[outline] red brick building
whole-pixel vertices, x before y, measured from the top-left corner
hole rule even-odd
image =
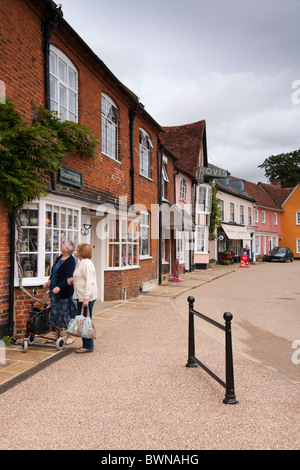
[[[64,19],[61,11],[52,0],[1,0],[0,47],[1,51],[0,72],[0,81],[5,84],[6,94],[16,105],[24,118],[30,122],[32,112],[31,99],[36,104],[58,112],[63,120],[71,120],[87,126],[100,140],[96,159],[88,159],[76,154],[70,155],[59,173],[54,175],[49,175],[47,196],[24,206],[21,217],[24,232],[20,256],[24,274],[23,285],[30,292],[34,286],[41,286],[48,277],[51,266],[60,249],[60,242],[66,239],[73,239],[76,244],[80,242],[92,243],[93,249],[93,260],[96,267],[100,301],[133,297],[145,286],[158,282],[162,268],[158,258],[161,254],[159,213],[157,207],[161,199],[162,172],[163,158],[159,137],[163,129],[147,112],[137,96],[118,80]],[[16,226],[2,203],[0,207],[1,229],[0,239],[1,255],[0,280],[0,335],[9,325],[9,332],[19,336],[24,330],[30,299],[19,290],[15,265],[9,261],[15,257],[14,248],[10,250],[10,242]],[[167,172],[169,181],[174,181],[174,157],[168,159]],[[169,184],[169,202],[174,203],[174,184]]]

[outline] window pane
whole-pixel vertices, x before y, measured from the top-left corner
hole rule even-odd
[[[31,254],[29,255],[20,255],[20,258],[21,266],[23,270],[23,276],[24,278],[28,278],[37,277],[37,254],[33,255]]]
[[[56,229],[55,232],[53,229],[52,236],[53,248],[53,252],[57,252],[60,251],[60,240],[59,233]]]
[[[50,106],[50,110],[53,111],[58,111],[57,103],[56,103],[52,100],[51,99]]]
[[[62,206],[61,211],[61,228],[64,229],[66,228],[66,208],[63,208]]]
[[[57,228],[58,226],[59,228],[59,207],[55,206],[53,208],[53,227]]]
[[[66,108],[60,107],[59,113],[60,115],[60,119],[63,121],[67,120],[67,112]]]
[[[126,240],[128,235],[128,226],[127,228],[128,221],[126,219],[122,219],[121,224],[121,236],[122,240]]]
[[[44,275],[47,277],[48,276],[50,276],[51,272],[51,268],[53,264],[53,260],[52,262],[53,256],[51,254],[47,254],[46,252],[45,261],[45,271]]]
[[[60,58],[59,60],[59,76],[60,80],[61,80],[65,83],[67,83],[67,66]]]
[[[68,68],[68,83],[69,87],[76,91],[76,75],[74,71],[69,67]]]
[[[119,267],[119,245],[117,244],[111,244],[109,248],[109,267]]]
[[[79,226],[79,215],[77,210],[74,210],[74,221],[73,228],[76,230],[78,230]]]
[[[67,106],[67,88],[65,86],[61,85],[60,86],[60,105],[66,108]]]
[[[48,205],[46,207],[46,218],[45,223],[46,227],[51,227],[52,225],[52,207]]]
[[[50,53],[50,72],[55,75],[57,75],[56,64],[56,56],[51,50]]]
[[[67,209],[67,228],[71,229],[72,227],[73,229],[73,224],[72,209]]]
[[[51,99],[55,102],[57,102],[57,93],[56,89],[57,81],[51,74],[50,77],[50,95]]]
[[[76,110],[76,96],[74,92],[69,90],[69,111],[74,114],[75,114]]]
[[[21,245],[21,252],[37,252],[38,250],[38,230],[36,229],[23,229],[23,237]]]
[[[45,251],[48,252],[52,251],[52,231],[50,229],[46,229],[45,234]]]

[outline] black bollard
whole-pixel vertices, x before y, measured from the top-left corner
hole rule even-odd
[[[233,358],[232,351],[232,345],[231,324],[233,316],[230,312],[225,312],[223,317],[225,321],[225,344],[226,352],[225,350],[226,356],[226,390],[225,397],[223,401],[226,404],[237,404],[238,402],[235,395],[234,386]]]

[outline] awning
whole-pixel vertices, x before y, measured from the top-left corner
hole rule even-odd
[[[251,236],[244,227],[234,225],[230,225],[222,224],[221,225],[225,233],[229,239],[236,240],[250,240]]]

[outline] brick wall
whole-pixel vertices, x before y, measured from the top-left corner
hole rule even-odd
[[[120,162],[116,162],[101,153],[101,145],[97,150],[96,159],[84,158],[77,154],[69,155],[63,165],[83,174],[83,187],[79,189],[57,181],[57,190],[60,194],[89,199],[99,203],[118,204],[120,196],[127,196],[128,204],[131,205],[130,147],[129,112],[136,106],[136,97],[124,88],[92,52],[88,50],[77,34],[61,22],[52,35],[51,42],[68,56],[78,70],[78,92],[79,122],[89,127],[94,134],[101,137],[101,93],[106,93],[117,104],[121,120],[119,127],[119,152]],[[45,86],[42,23],[51,13],[43,2],[36,0],[1,0],[0,32],[1,51],[0,72],[0,80],[5,82],[7,95],[15,103],[25,119],[29,121],[32,113],[31,100],[37,105],[45,105]],[[142,109],[136,117],[134,123],[134,153],[135,203],[144,205],[150,212],[151,204],[158,204],[158,188],[157,143],[160,130],[154,121]],[[125,287],[128,298],[138,295],[143,282],[149,281],[157,278],[157,240],[152,240],[151,259],[141,260],[139,269],[116,271],[106,271],[105,276],[105,301],[114,298],[123,298]],[[10,247],[9,217],[3,205],[0,205],[1,232],[0,240],[0,326],[8,322],[9,251]],[[139,127],[146,130],[150,136],[154,147],[152,151],[152,181],[139,175]],[[17,335],[21,335],[25,328],[30,302],[29,298],[16,287],[15,292],[15,327]],[[174,200],[173,170],[168,170],[170,185],[169,201]],[[51,189],[49,176],[48,184],[49,192]]]

